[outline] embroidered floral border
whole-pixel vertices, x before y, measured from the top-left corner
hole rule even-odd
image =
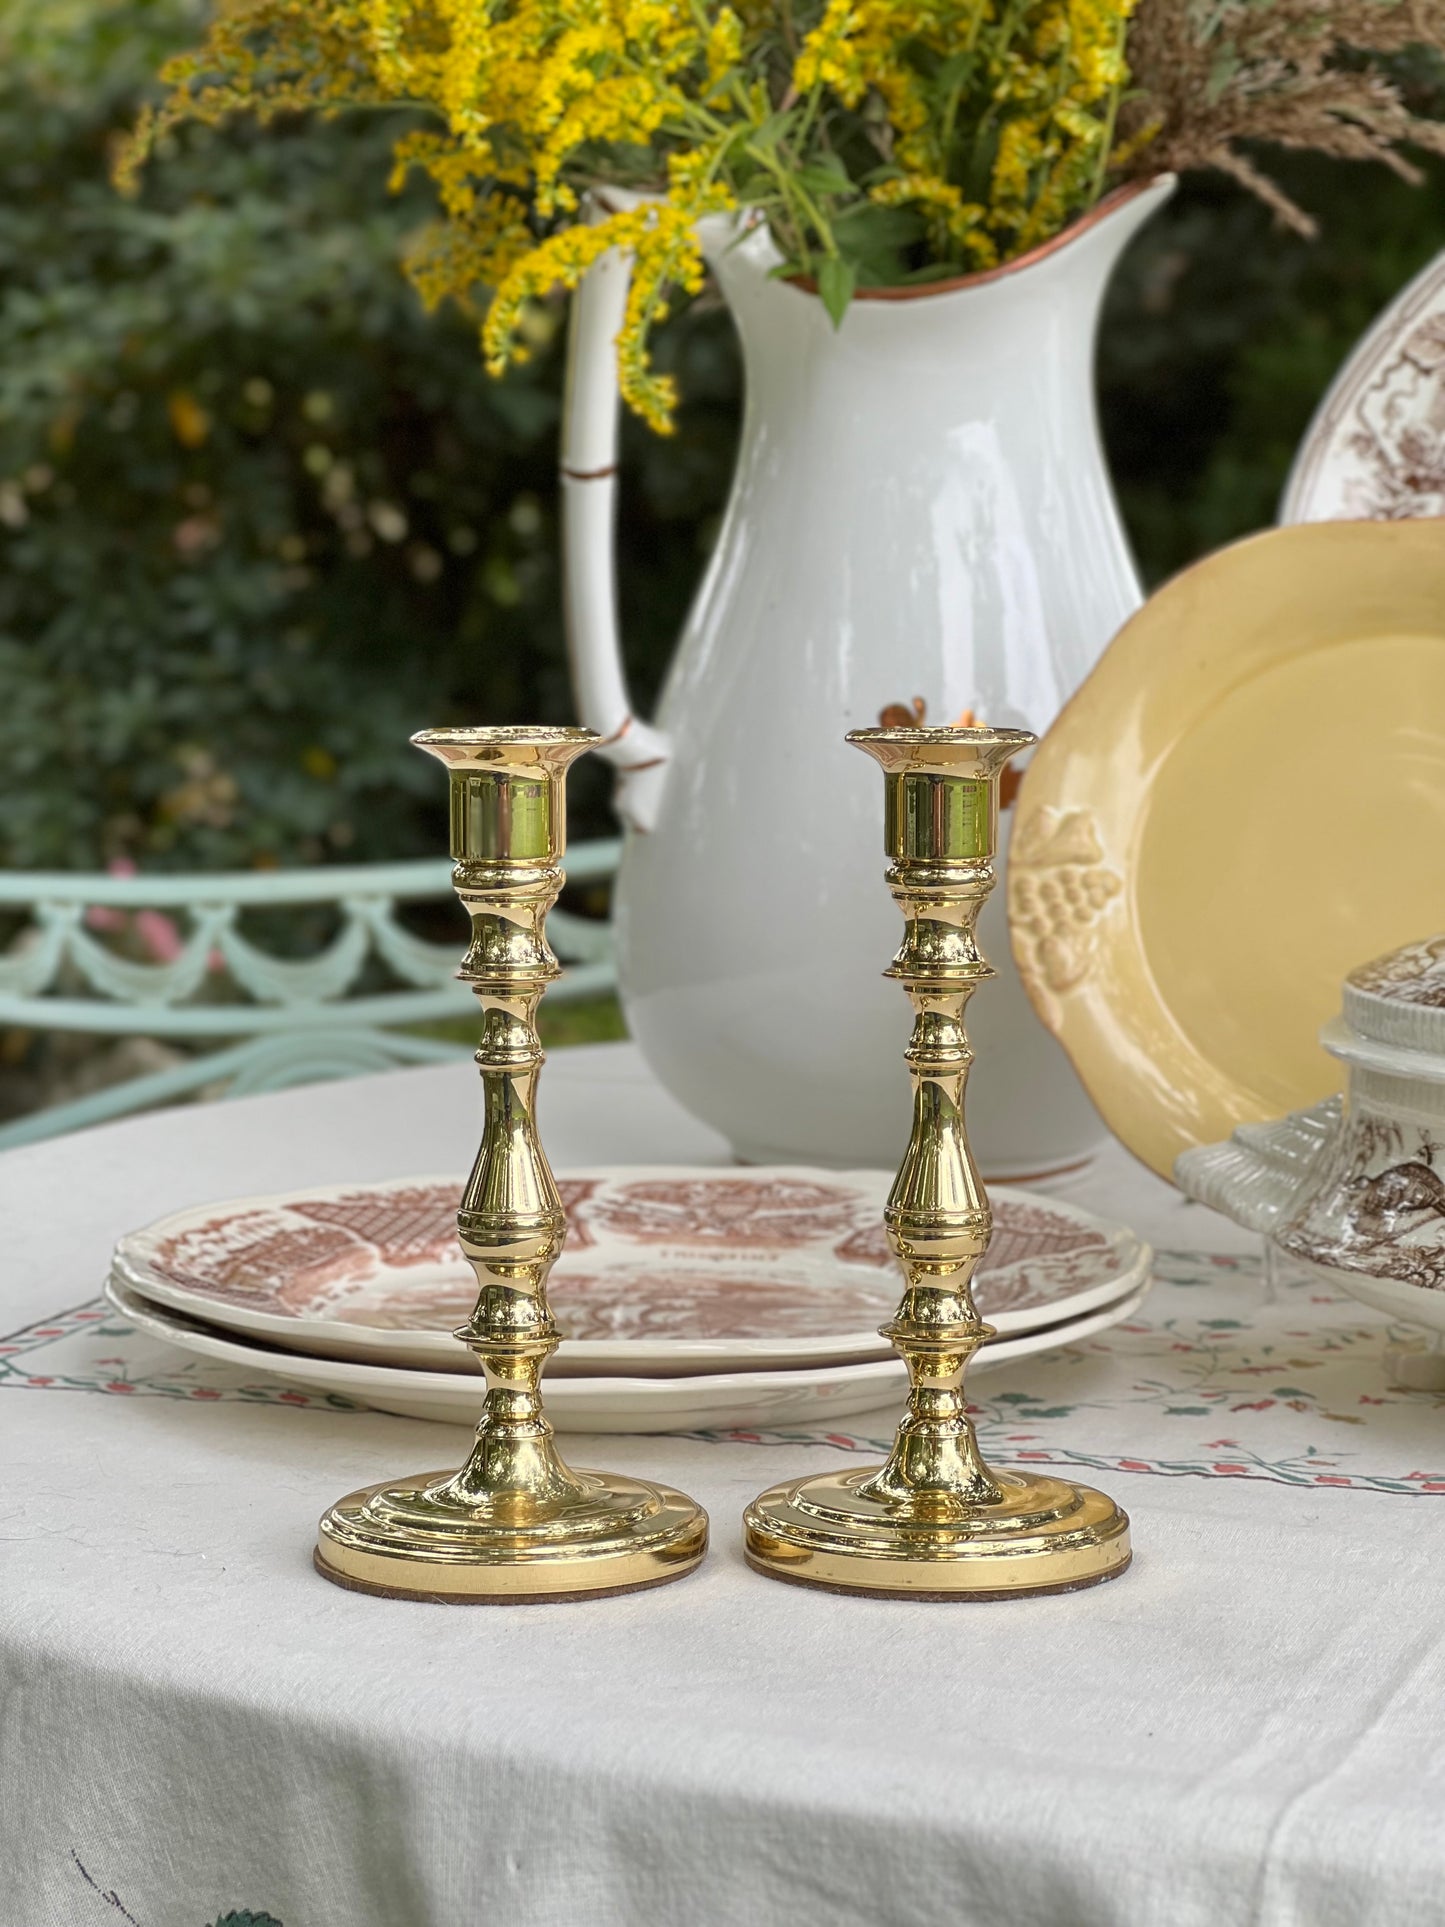
[[[974,1409],[984,1450],[999,1462],[1163,1476],[1264,1480],[1289,1485],[1430,1496],[1445,1494],[1445,1396],[1398,1390],[1387,1380],[1383,1352],[1412,1334],[1306,1278],[1266,1298],[1258,1260],[1175,1251],[1158,1254],[1154,1290],[1130,1321],[1090,1340],[1021,1360],[977,1379]],[[353,1411],[364,1409],[340,1395],[312,1394],[180,1353],[136,1331],[101,1301],[91,1301],[0,1338],[0,1390],[48,1390]],[[869,1414],[865,1431],[714,1431],[685,1435],[710,1441],[789,1446],[825,1444],[850,1452],[876,1454],[888,1444],[887,1414]]]

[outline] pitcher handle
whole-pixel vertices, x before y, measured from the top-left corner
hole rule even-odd
[[[667,737],[633,713],[619,637],[615,552],[619,395],[615,343],[624,318],[632,270],[631,256],[613,249],[589,270],[573,295],[562,425],[560,464],[564,611],[571,679],[579,720],[604,738],[598,749],[619,771],[615,807],[627,826],[643,832],[655,827],[665,765],[671,753]],[[602,218],[595,204],[590,218]]]

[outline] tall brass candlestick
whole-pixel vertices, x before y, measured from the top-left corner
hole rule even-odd
[[[497,729],[426,730],[411,740],[449,767],[454,886],[471,920],[471,941],[458,975],[472,986],[482,1009],[482,1035],[476,1055],[484,1086],[484,1137],[457,1213],[459,1240],[480,1286],[475,1310],[456,1336],[478,1356],[485,1378],[485,1401],[473,1451],[461,1471],[425,1473],[362,1489],[337,1502],[321,1521],[314,1563],[328,1580],[364,1592],[462,1602],[516,1602],[615,1593],[659,1584],[692,1570],[707,1549],[707,1515],[690,1498],[668,1487],[613,1474],[573,1470],[561,1459],[541,1403],[540,1376],[559,1339],[547,1298],[547,1277],[566,1239],[565,1211],[535,1128],[536,1088],[543,1055],[534,1024],[540,997],[561,971],[545,937],[545,919],[564,882],[566,770],[598,737],[588,729]]]
[[[1036,740],[1026,732],[975,728],[856,730],[847,739],[875,758],[885,773],[887,882],[905,918],[905,939],[887,974],[901,981],[915,1009],[915,1024],[906,1056],[914,1087],[913,1132],[884,1212],[887,1237],[904,1273],[905,1290],[894,1319],[882,1329],[908,1365],[912,1389],[889,1459],[882,1467],[829,1472],[771,1488],[745,1514],[747,1560],[771,1576],[841,1591],[934,1598],[987,1598],[1071,1590],[1121,1574],[1131,1559],[1127,1517],[1106,1495],[1056,1478],[990,1468],[980,1455],[963,1390],[967,1361],[992,1333],[975,1309],[970,1282],[990,1239],[992,1218],[964,1125],[964,1090],[972,1054],[964,1023],[965,1006],[978,984],[994,973],[976,947],[977,914],[994,885],[999,775],[1008,758]]]

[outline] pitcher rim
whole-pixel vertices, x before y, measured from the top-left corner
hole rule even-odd
[[[1049,239],[1007,262],[947,279],[914,284],[855,288],[851,299],[861,301],[905,302],[985,286],[1033,265],[1053,255],[1145,193],[1177,177],[1168,169],[1157,174],[1126,183],[1101,198],[1088,212]],[[813,276],[785,276],[785,285],[816,296],[818,284]]]

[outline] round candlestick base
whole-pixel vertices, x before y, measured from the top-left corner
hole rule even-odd
[[[1046,1476],[988,1469],[1002,1499],[992,1504],[965,1504],[949,1494],[923,1494],[910,1502],[873,1498],[859,1490],[881,1470],[877,1466],[818,1475],[772,1487],[751,1504],[744,1515],[748,1564],[768,1576],[839,1592],[933,1599],[992,1599],[1077,1590],[1121,1575],[1131,1560],[1128,1518],[1109,1497],[1093,1489]]]
[[[313,1563],[324,1577],[346,1588],[375,1594],[451,1603],[517,1604],[580,1598],[645,1589],[682,1577],[701,1561],[707,1548],[708,1516],[695,1502],[670,1487],[610,1473],[576,1471],[571,1475],[581,1488],[547,1505],[504,1496],[490,1503],[467,1505],[446,1490],[458,1476],[454,1471],[425,1473],[364,1488],[337,1502],[321,1520]]]

